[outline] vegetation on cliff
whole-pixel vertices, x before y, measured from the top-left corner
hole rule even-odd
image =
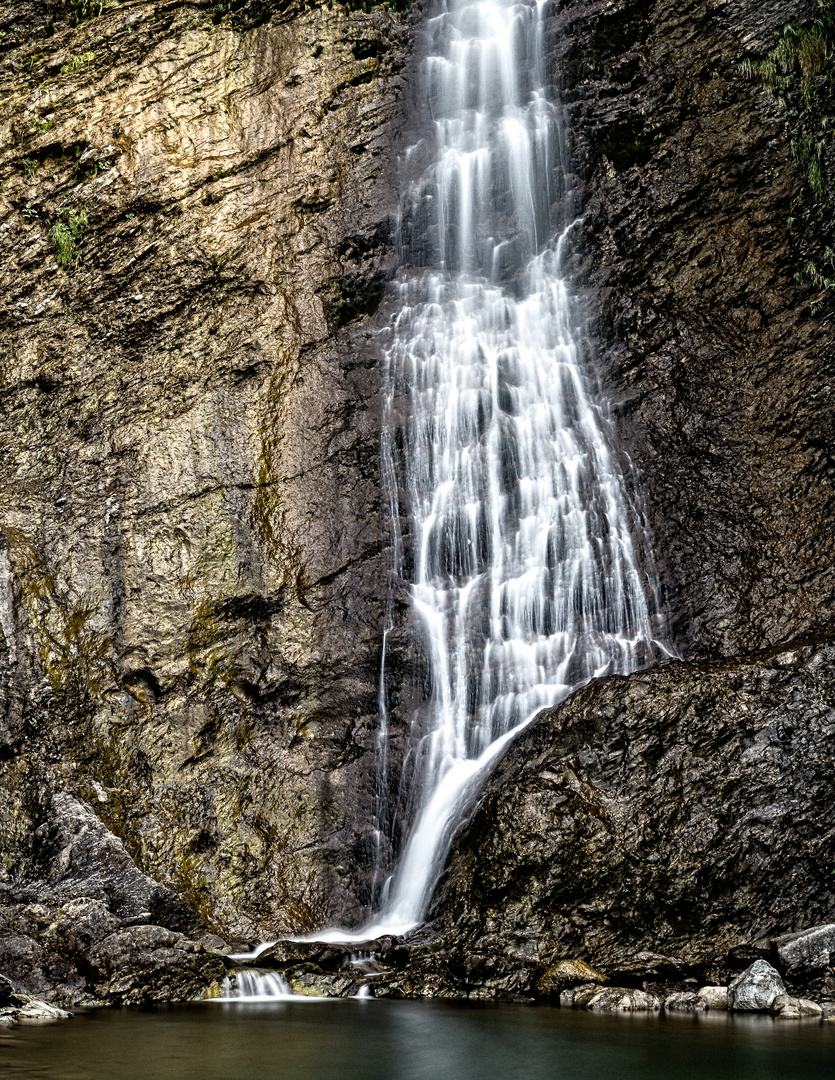
[[[808,24],[786,23],[778,44],[760,60],[746,58],[739,67],[748,78],[758,80],[775,98],[785,117],[786,128],[790,133],[790,151],[804,181],[793,197],[787,224],[790,229],[802,221],[806,226],[806,234],[800,242],[801,267],[797,272],[797,280],[807,279],[821,294],[812,301],[812,310],[817,311],[823,306],[828,292],[835,288],[835,214],[832,203],[835,193],[835,63],[835,1],[819,0],[820,14]]]

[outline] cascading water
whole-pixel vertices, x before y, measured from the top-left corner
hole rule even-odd
[[[428,135],[406,151],[405,160],[424,162],[404,197],[401,215],[401,266],[384,341],[386,397],[383,473],[389,492],[397,575],[407,584],[430,678],[427,699],[413,716],[397,801],[407,841],[372,921],[357,930],[329,929],[299,940],[357,942],[410,931],[422,921],[455,832],[485,773],[512,738],[540,712],[595,676],[634,670],[659,652],[668,654],[645,526],[632,487],[629,463],[617,450],[605,400],[595,383],[564,275],[563,251],[575,225],[566,177],[567,150],[558,110],[548,97],[543,34],[547,0],[442,0],[442,11],[428,22],[424,97]],[[387,784],[386,644],[391,625],[385,632],[380,698],[381,780]],[[240,978],[227,994],[250,1000],[285,992]],[[378,832],[399,826],[381,811]],[[272,942],[236,959],[253,962]]]
[[[242,970],[237,972],[230,978],[224,979],[222,989],[222,1000],[229,1000],[246,1002],[282,1000],[293,997],[291,987],[277,972],[250,971]]]
[[[409,823],[404,850],[375,918],[358,932],[325,931],[318,940],[355,940],[408,931],[421,921],[460,817],[482,773],[525,723],[592,677],[636,669],[664,646],[649,549],[640,511],[628,494],[628,464],[616,451],[607,410],[589,368],[563,272],[563,248],[575,225],[564,165],[567,154],[558,110],[548,97],[544,45],[545,2],[449,0],[427,26],[428,54],[423,64],[427,135],[407,152],[405,160],[422,162],[401,207],[402,255],[392,320],[384,336],[387,390],[384,472],[390,482],[394,528],[402,516],[411,526],[396,538],[397,572],[408,586],[429,673],[429,699],[415,713],[401,781],[399,811]]]

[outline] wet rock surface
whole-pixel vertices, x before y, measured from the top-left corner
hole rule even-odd
[[[391,265],[392,172],[401,72],[409,47],[409,19],[386,6],[369,12],[329,5],[108,4],[100,16],[72,25],[72,5],[21,2],[4,8],[0,65],[0,383],[0,881],[25,881],[56,792],[67,791],[91,804],[142,871],[184,899],[210,928],[240,941],[359,917],[370,887],[365,877],[383,609],[388,583],[378,467],[380,375],[367,328]],[[59,236],[70,244],[67,265],[57,265]]]
[[[835,586],[831,542],[835,512],[832,448],[835,443],[835,365],[829,326],[832,293],[820,294],[803,275],[804,264],[819,253],[819,212],[806,195],[804,168],[793,159],[790,146],[799,126],[758,82],[746,78],[739,64],[761,58],[780,41],[784,24],[804,25],[820,13],[816,0],[741,0],[720,4],[645,4],[637,0],[568,0],[558,11],[556,58],[584,192],[580,278],[586,285],[604,383],[619,396],[617,415],[627,447],[640,470],[664,583],[685,657],[735,655],[832,627]],[[831,83],[816,91],[827,109]]]
[[[792,989],[813,988],[823,1002],[835,988],[830,967],[794,983],[777,950],[787,928],[816,926],[832,910],[834,898],[825,855],[826,837],[820,809],[835,802],[830,762],[835,748],[835,697],[830,679],[835,652],[831,643],[805,643],[740,661],[698,665],[672,662],[650,672],[598,680],[540,719],[514,744],[488,783],[482,801],[457,838],[426,929],[403,949],[386,952],[396,970],[385,981],[393,993],[478,991],[500,997],[541,997],[537,982],[561,960],[579,959],[605,974],[613,985],[639,988],[689,979],[725,986],[755,961],[781,966]]]

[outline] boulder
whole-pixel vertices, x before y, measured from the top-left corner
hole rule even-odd
[[[144,925],[124,928],[104,938],[90,955],[90,962],[96,972],[97,994],[109,1002],[126,1004],[152,1000],[185,1001],[203,997],[206,988],[224,977],[225,967],[222,957],[206,950],[180,933],[159,926]]]
[[[664,1010],[670,1012],[688,1012],[705,1011],[708,1007],[706,1001],[695,992],[691,991],[677,991],[665,997],[663,1004]]]
[[[594,1011],[629,1012],[638,1011],[660,1011],[663,1002],[660,996],[637,989],[618,987],[592,987],[575,992],[574,1007]]]
[[[777,997],[788,992],[778,971],[765,960],[757,960],[731,983],[728,989],[728,1008],[733,1011],[744,1011],[765,1012],[769,1010]]]
[[[766,941],[771,927],[822,923],[833,908],[828,885],[804,855],[803,834],[818,835],[821,805],[835,804],[835,777],[829,763],[835,744],[835,725],[825,719],[825,684],[835,666],[835,644],[812,644],[794,651],[710,665],[670,662],[628,676],[597,679],[542,715],[512,744],[488,780],[476,810],[453,841],[449,861],[428,915],[438,935],[430,948],[440,978],[451,983],[472,954],[492,956],[495,977],[526,969],[532,940],[557,956],[580,957],[605,972],[614,986],[642,986],[645,980],[682,983],[691,973],[712,984],[725,983],[759,958],[775,960]],[[685,937],[678,922],[663,913],[676,912],[694,931]],[[769,843],[770,859],[762,865],[762,844]],[[728,699],[734,699],[740,711],[728,714]],[[678,826],[669,828],[671,811]]]
[[[15,1018],[17,1022],[31,1024],[49,1023],[72,1018],[72,1013],[35,998],[29,998],[24,1006],[16,1011]]]
[[[582,960],[571,959],[560,961],[548,968],[537,982],[537,989],[543,997],[558,997],[566,990],[584,983],[594,983],[601,984],[607,981],[607,977]]]
[[[808,999],[781,994],[776,997],[771,1006],[772,1014],[784,1019],[797,1019],[811,1017],[821,1018],[824,1012],[820,1005]]]
[[[772,946],[775,948],[780,961],[788,973],[810,973],[823,971],[835,964],[835,923],[828,923],[772,939]]]
[[[706,986],[699,989],[697,995],[705,1004],[706,1008],[717,1011],[726,1011],[728,1008],[728,988],[720,986]]]

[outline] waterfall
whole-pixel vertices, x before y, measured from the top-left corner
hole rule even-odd
[[[560,112],[549,97],[544,44],[545,3],[510,0],[448,0],[428,23],[423,75],[424,136],[404,155],[405,167],[415,171],[403,194],[401,260],[390,321],[383,333],[386,389],[383,471],[389,482],[398,577],[407,585],[427,673],[428,693],[413,717],[397,802],[406,837],[400,859],[372,923],[355,932],[327,931],[316,939],[345,941],[407,931],[421,922],[462,813],[484,773],[514,735],[537,714],[595,676],[633,670],[665,648],[648,541],[627,460],[618,450],[607,405],[595,379],[565,276],[564,255],[575,227]]]
[[[294,997],[288,983],[277,972],[241,970],[223,980],[221,1000],[229,1000],[246,1002],[283,1000]]]

